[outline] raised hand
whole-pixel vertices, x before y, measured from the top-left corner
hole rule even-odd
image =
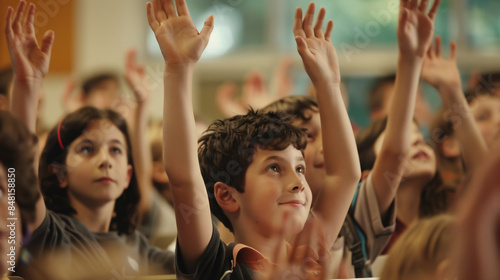
[[[434,31],[434,22],[438,7],[441,1],[439,0],[435,0],[428,14],[426,13],[429,0],[420,0],[420,5],[418,4],[419,0],[401,0],[400,5],[400,13],[398,27],[397,31],[398,43],[400,51],[403,55],[417,56],[423,58],[432,43],[432,39]]]
[[[127,83],[133,92],[137,102],[143,102],[147,100],[149,96],[147,90],[144,85],[145,77],[145,71],[144,66],[136,64],[136,49],[131,49],[127,51],[126,58],[125,72],[125,76]]]
[[[34,19],[36,9],[34,4],[29,4],[26,20],[22,22],[27,2],[21,0],[15,12],[10,6],[7,10],[5,32],[15,79],[21,79],[24,81],[41,81],[43,77],[47,74],[49,67],[50,59],[54,38],[54,31],[47,31],[42,40],[42,45],[40,49],[35,36]],[[12,19],[13,13],[15,17]]]
[[[302,8],[296,8],[293,30],[297,45],[297,49],[303,61],[306,70],[313,83],[326,80],[330,81],[333,77],[333,82],[339,84],[341,80],[336,51],[331,43],[330,38],[333,27],[333,21],[329,19],[325,31],[322,30],[326,11],[323,7],[320,10],[315,25],[312,25],[314,17],[315,4],[310,2],[304,18],[302,18]]]
[[[196,63],[207,45],[214,25],[214,20],[213,16],[209,16],[205,21],[204,26],[200,33],[196,28],[189,14],[188,8],[184,0],[176,0],[176,6],[175,8],[173,0],[153,0],[153,3],[147,2],[147,14],[149,25],[154,32],[163,56],[166,63],[170,65],[176,65],[180,64],[187,65]]]
[[[441,50],[441,38],[436,35],[435,42],[435,49],[430,47],[424,59],[421,74],[422,79],[439,91],[446,90],[461,90],[461,80],[459,70],[456,61],[456,45],[453,41],[450,46],[451,51],[449,59],[445,59],[442,55]]]

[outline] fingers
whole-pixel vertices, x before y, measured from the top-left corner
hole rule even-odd
[[[5,33],[7,37],[13,36],[12,35],[13,32],[12,27],[12,19],[13,9],[12,7],[8,7],[6,16],[5,27]]]
[[[419,5],[419,10],[424,13],[426,12],[429,0],[421,0],[420,7]]]
[[[400,13],[399,25],[402,27],[404,27],[405,26],[409,16],[409,10],[407,8],[403,8]]]
[[[436,36],[435,41],[435,52],[436,56],[440,57],[442,56],[441,47],[441,38],[438,34],[438,36]]]
[[[305,18],[304,16],[303,26],[302,26],[305,33],[306,37],[311,37],[315,34],[314,33],[312,26],[313,21],[314,17],[315,5],[313,2],[311,2],[308,7],[306,13]]]
[[[45,34],[42,41],[41,51],[47,55],[49,57],[50,57],[53,44],[55,35],[53,31],[51,30],[50,30],[45,33]]]
[[[409,0],[408,9],[412,10],[417,8],[418,2],[418,0]]]
[[[302,58],[303,60],[305,59],[309,59],[312,55],[312,54],[307,46],[307,44],[304,38],[302,37],[296,36],[295,39],[296,39],[297,49],[299,54]]]
[[[163,22],[161,21],[167,20],[167,16],[164,10],[162,5],[161,0],[153,0],[153,4],[155,17],[158,22]]]
[[[147,4],[147,14],[148,22],[151,28],[154,30],[159,26],[159,22],[156,19],[155,12],[154,14],[153,4],[149,2]]]
[[[24,29],[27,34],[31,34],[30,35],[35,33],[34,28],[34,16],[36,8],[34,4],[31,3],[29,6],[28,11],[28,15],[26,20]]]
[[[211,15],[205,20],[202,30],[200,32],[200,36],[205,39],[207,44],[212,31],[214,27],[214,17],[215,16]]]
[[[327,41],[330,41],[330,39],[332,32],[334,24],[332,20],[329,20],[327,24],[324,36]]]
[[[451,60],[455,60],[456,58],[456,44],[453,40],[450,44],[450,58]]]
[[[185,0],[176,0],[176,4],[177,10],[179,16],[190,16],[189,13],[189,11],[186,3]]]
[[[176,17],[177,15],[173,0],[161,0],[163,6],[165,11],[168,18],[172,17]]]
[[[324,38],[323,30],[322,30],[324,18],[325,18],[326,11],[325,8],[321,8],[319,11],[318,16],[316,22],[314,26],[314,35],[318,38]]]
[[[126,59],[126,65],[127,69],[130,69],[135,67],[136,54],[136,50],[135,49],[131,49],[127,52]]]
[[[429,59],[433,59],[434,57],[434,50],[432,44],[427,51],[427,56]]]
[[[302,20],[302,9],[300,8],[296,8],[294,22],[293,28],[293,32],[295,36],[305,36],[305,34],[302,28],[303,23]]]
[[[408,8],[410,0],[401,0],[400,3],[400,10],[405,9],[403,8]]]
[[[13,22],[12,23],[12,29],[14,32],[14,34],[19,34],[22,32],[21,23],[20,23],[26,4],[26,2],[25,1],[21,1],[18,6],[16,10],[16,11]]]
[[[428,16],[432,19],[434,20],[439,6],[441,1],[442,0],[435,0],[435,2],[434,2],[432,7],[429,12]]]

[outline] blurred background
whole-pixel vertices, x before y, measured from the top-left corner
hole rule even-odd
[[[52,29],[56,33],[50,72],[44,84],[45,96],[41,116],[46,125],[53,126],[63,114],[61,98],[68,79],[73,79],[77,85],[84,78],[98,71],[109,70],[123,73],[126,50],[136,48],[138,62],[146,66],[147,78],[145,82],[152,95],[150,115],[154,119],[160,119],[162,114],[163,84],[162,79],[163,61],[154,37],[147,23],[145,0],[29,0],[37,5],[35,20],[38,38],[42,38],[44,31]],[[208,15],[215,15],[215,26],[209,45],[196,69],[194,91],[195,110],[202,119],[209,121],[222,117],[215,104],[215,95],[218,87],[227,80],[241,85],[246,75],[253,70],[261,71],[268,83],[277,64],[285,57],[290,57],[292,61],[290,74],[293,79],[293,94],[306,94],[309,83],[296,50],[292,31],[293,15],[296,7],[306,8],[310,1],[294,0],[187,0],[191,15],[197,27],[201,28]],[[327,18],[335,20],[332,40],[339,56],[341,73],[349,96],[349,113],[353,121],[362,127],[368,123],[367,94],[376,79],[394,73],[397,59],[396,29],[399,4],[399,0],[319,0],[315,5],[327,8]],[[464,90],[468,85],[469,77],[479,72],[498,71],[500,66],[500,0],[443,0],[436,19],[436,33],[443,38],[443,52],[448,56],[450,40],[458,43],[458,61],[464,83]],[[433,111],[441,105],[436,92],[423,84],[423,93]],[[8,67],[10,63],[4,35],[0,40],[0,68]],[[7,6],[17,6],[18,0],[0,0],[1,25],[3,30]]]

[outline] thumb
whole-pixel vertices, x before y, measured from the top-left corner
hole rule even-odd
[[[200,33],[200,37],[201,35],[206,41],[208,44],[208,41],[214,27],[214,17],[215,16],[211,15],[205,20],[204,25]]]

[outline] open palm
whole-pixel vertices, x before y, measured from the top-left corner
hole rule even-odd
[[[12,20],[13,9],[9,8],[7,12],[5,32],[15,76],[30,79],[42,79],[48,72],[50,61],[51,50],[54,39],[54,33],[51,31],[46,32],[43,38],[42,46],[40,49],[35,36],[34,25],[35,5],[29,4],[28,13],[24,24],[21,23],[26,5],[26,1],[21,1],[15,13],[14,18]]]
[[[154,32],[164,58],[166,63],[173,65],[176,64],[189,64],[197,62],[208,43],[210,34],[213,27],[213,17],[211,16],[206,20],[203,29],[199,33],[194,25],[184,0],[176,0],[177,12],[172,0],[154,0],[152,4],[148,2],[147,9],[148,19],[150,26]]]
[[[298,51],[303,61],[306,71],[310,76],[312,81],[323,78],[328,79],[333,76],[336,83],[340,83],[340,73],[338,65],[338,61],[336,51],[331,42],[330,38],[333,27],[333,21],[329,20],[326,27],[325,31],[322,30],[326,11],[324,8],[320,9],[314,28],[312,24],[314,17],[315,4],[311,3],[308,7],[304,19],[302,19],[302,10],[299,8],[296,9],[293,32],[296,38]]]
[[[397,30],[399,47],[401,52],[407,54],[415,55],[419,57],[423,57],[432,43],[432,41],[434,30],[434,22],[438,6],[439,6],[440,0],[436,0],[428,14],[426,11],[429,0],[421,0],[418,6],[418,0],[402,0],[400,5],[400,14],[398,28]]]
[[[441,49],[441,40],[439,36],[436,36],[435,42],[435,50],[431,46],[428,51],[423,62],[421,73],[421,76],[424,81],[438,90],[443,87],[455,89],[457,88],[461,89],[461,79],[456,60],[456,47],[455,43],[451,42],[451,49],[450,58],[446,59],[442,56]]]

